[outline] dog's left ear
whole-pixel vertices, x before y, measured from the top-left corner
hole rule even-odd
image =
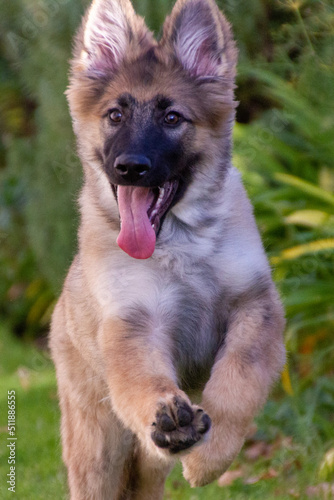
[[[226,76],[234,78],[237,56],[237,52],[229,24],[213,0],[178,0],[175,5],[171,14],[165,23],[161,45],[168,45],[183,67],[194,77],[201,78]]]

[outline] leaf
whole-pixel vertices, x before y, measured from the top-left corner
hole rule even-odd
[[[304,255],[317,252],[328,250],[334,250],[334,238],[326,238],[324,239],[318,240],[303,244],[292,247],[284,250],[277,256],[273,256],[271,259],[271,264],[276,265],[286,260],[290,260],[295,259]]]
[[[282,386],[286,393],[293,397],[294,393],[293,389],[289,372],[288,365],[286,364],[281,375]]]
[[[298,210],[285,217],[286,224],[294,224],[309,227],[318,227],[323,225],[329,218],[329,214],[323,211],[317,210]]]
[[[299,352],[306,355],[312,354],[314,352],[317,345],[320,341],[326,339],[328,334],[327,330],[323,330],[318,330],[315,334],[309,335],[303,340],[300,347]]]
[[[322,167],[319,173],[319,183],[321,188],[328,191],[334,191],[334,173],[331,168],[326,167]]]
[[[300,310],[303,310],[305,314],[309,312],[308,308],[311,306],[316,306],[318,311],[323,310],[323,305],[327,303],[332,306],[334,294],[333,285],[332,281],[325,282],[320,281],[313,283],[312,282],[312,286],[304,286],[299,289],[297,293],[293,291],[289,292],[285,295],[284,303],[286,308],[296,308]]]
[[[27,315],[27,324],[32,325],[36,323],[41,319],[51,303],[52,299],[49,290],[40,294],[31,307]]]
[[[274,174],[274,178],[278,181],[296,188],[311,196],[316,198],[333,206],[334,206],[334,196],[330,193],[319,187],[315,185],[296,176],[289,174],[281,173],[277,172],[279,173]]]
[[[331,479],[334,475],[334,448],[330,448],[332,449],[328,450],[323,459],[320,465],[319,472],[319,478],[325,481]]]
[[[36,279],[30,283],[25,292],[26,296],[28,299],[32,299],[37,296],[42,289],[43,287],[43,281],[40,279]]]

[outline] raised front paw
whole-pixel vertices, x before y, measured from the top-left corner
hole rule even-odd
[[[210,417],[200,408],[196,406],[190,406],[185,400],[176,395],[170,402],[162,403],[156,414],[156,419],[152,425],[153,429],[151,435],[153,441],[159,448],[168,450],[172,454],[178,453],[191,447],[200,441],[210,428],[211,424]]]

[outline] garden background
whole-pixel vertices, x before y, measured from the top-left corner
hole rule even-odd
[[[273,269],[273,274],[283,299],[287,317],[286,340],[289,358],[281,379],[257,421],[257,426],[230,472],[218,482],[203,489],[190,490],[177,467],[169,480],[165,499],[265,500],[297,498],[334,499],[334,173],[334,0],[223,0],[218,2],[232,24],[239,49],[237,122],[234,132],[234,164],[241,170]],[[27,500],[66,499],[65,471],[62,464],[59,436],[59,417],[54,372],[46,347],[46,337],[51,313],[76,247],[77,208],[76,201],[82,178],[64,92],[66,88],[72,36],[89,1],[81,0],[0,0],[0,404],[0,497]],[[16,493],[7,492],[7,390],[16,390]],[[163,19],[173,4],[172,0],[138,0],[133,3],[152,29],[159,32]]]

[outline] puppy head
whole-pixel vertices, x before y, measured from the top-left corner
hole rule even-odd
[[[77,39],[72,67],[70,85],[67,94],[79,144],[79,149],[85,168],[94,167],[107,177],[118,203],[122,225],[118,242],[120,247],[135,258],[147,258],[153,254],[156,239],[166,214],[184,195],[197,168],[207,164],[219,164],[219,169],[223,172],[230,147],[230,134],[235,106],[233,94],[236,59],[236,50],[229,25],[213,0],[178,0],[165,23],[161,40],[156,42],[140,17],[136,15],[129,0],[95,0],[88,11]]]

